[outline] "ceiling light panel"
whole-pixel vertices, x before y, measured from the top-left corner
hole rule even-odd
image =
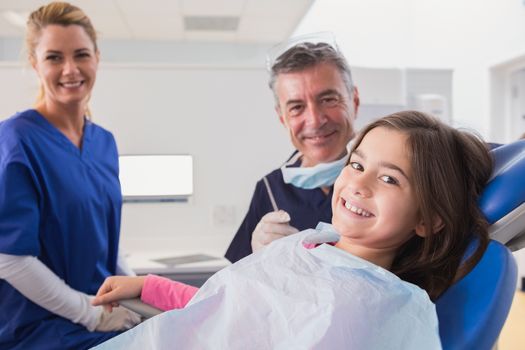
[[[239,24],[239,17],[227,16],[184,16],[184,27],[186,31],[237,31]]]

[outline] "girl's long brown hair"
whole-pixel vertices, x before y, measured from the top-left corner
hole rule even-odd
[[[383,127],[400,131],[407,135],[413,175],[412,182],[420,217],[428,230],[424,238],[415,235],[400,248],[390,270],[404,280],[416,284],[427,291],[433,301],[456,280],[462,277],[479,261],[485,250],[488,243],[487,222],[478,207],[477,201],[492,172],[493,160],[485,144],[475,135],[457,130],[424,113],[413,111],[403,111],[380,119],[367,126],[360,134],[353,148],[354,151],[368,132],[377,127]],[[469,243],[476,237],[479,243],[476,252],[460,266],[461,260]],[[432,228],[437,222],[438,217],[442,222],[442,228],[432,234]]]

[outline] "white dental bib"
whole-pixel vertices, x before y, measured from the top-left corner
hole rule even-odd
[[[265,248],[220,271],[209,279],[184,309],[166,312],[103,344],[99,348],[117,349],[360,349],[441,349],[435,305],[430,301],[425,291],[414,285],[403,281],[389,271],[325,243],[313,249],[306,249],[303,244],[338,241],[338,234],[332,231],[307,230],[274,242]]]

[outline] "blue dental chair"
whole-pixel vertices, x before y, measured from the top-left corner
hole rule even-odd
[[[495,164],[493,175],[479,201],[480,207],[491,225],[489,232],[491,240],[481,260],[468,274],[454,284],[437,300],[436,305],[439,322],[439,328],[443,349],[492,349],[495,344],[507,317],[515,293],[517,280],[517,270],[516,263],[510,251],[521,249],[525,244],[525,140],[494,148],[491,152],[494,156]],[[467,255],[475,249],[477,242],[472,242],[467,251]]]

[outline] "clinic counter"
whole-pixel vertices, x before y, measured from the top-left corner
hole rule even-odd
[[[230,262],[222,256],[222,252],[218,252],[215,250],[194,250],[160,251],[141,252],[141,253],[132,252],[124,255],[129,266],[137,275],[141,275],[154,274],[199,287],[211,276],[216,272],[230,264]]]

